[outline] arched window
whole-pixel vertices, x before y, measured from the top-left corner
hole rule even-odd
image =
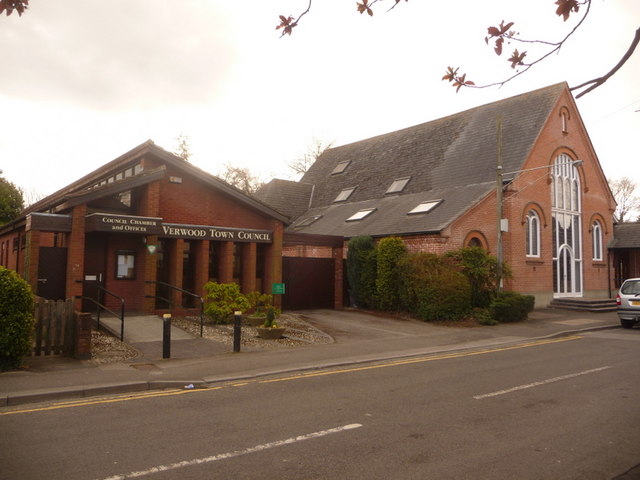
[[[602,231],[602,227],[599,221],[593,221],[592,230],[592,242],[593,256],[593,260],[600,261],[604,260],[603,259]]]
[[[475,237],[470,238],[466,245],[469,247],[481,247],[483,246],[481,240],[477,237],[473,236]]]
[[[530,210],[527,214],[525,227],[526,243],[526,255],[529,257],[540,257],[540,220],[536,210]]]

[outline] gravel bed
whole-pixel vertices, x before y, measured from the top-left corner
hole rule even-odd
[[[333,338],[306,322],[297,315],[284,313],[280,315],[277,320],[278,325],[287,328],[282,339],[268,340],[259,338],[255,327],[243,323],[242,329],[241,346],[252,349],[270,349],[289,348],[312,344],[324,344],[333,343]],[[115,337],[107,333],[93,330],[92,335],[92,357],[90,361],[96,365],[133,360],[141,356],[139,351]],[[204,324],[203,338],[229,346],[233,346],[233,325],[224,325]],[[182,329],[199,339],[200,333],[200,325],[198,318],[188,318],[173,317],[172,325]]]
[[[303,320],[299,316],[291,314],[281,314],[276,321],[279,327],[287,327],[282,339],[268,340],[259,338],[255,327],[243,323],[242,328],[241,346],[263,349],[273,349],[299,346],[313,344],[322,344],[333,343],[333,338]],[[203,330],[203,338],[229,345],[233,345],[233,325],[223,325],[205,324]],[[198,319],[186,317],[188,318],[172,318],[172,324],[197,337],[200,335],[200,325]]]

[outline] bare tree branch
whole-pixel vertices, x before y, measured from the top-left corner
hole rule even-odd
[[[627,51],[615,67],[603,76],[593,79],[571,88],[569,89],[573,91],[579,89],[591,84],[591,86],[584,91],[578,94],[575,98],[579,98],[605,83],[610,78],[627,62],[634,52],[640,40],[640,27],[635,31],[635,35],[633,40]]]

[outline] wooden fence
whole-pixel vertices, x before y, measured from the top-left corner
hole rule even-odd
[[[36,300],[36,325],[34,339],[34,346],[31,354],[35,356],[50,355],[72,355],[74,351],[74,307],[72,299],[62,300],[49,300],[38,297]]]

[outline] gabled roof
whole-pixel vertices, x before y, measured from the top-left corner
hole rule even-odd
[[[610,249],[627,249],[631,248],[636,249],[640,249],[640,223],[623,223],[621,224],[614,225],[614,233],[613,238],[608,247]]]
[[[515,171],[521,169],[560,95],[568,88],[565,82],[475,108],[436,120],[346,145],[325,150],[300,181],[314,186],[310,209],[299,217],[289,229],[306,233],[343,234],[348,237],[364,234],[381,235],[440,231],[456,218],[495,188],[497,148],[496,126],[497,118],[502,117],[502,158],[504,171]],[[427,213],[414,215],[406,214],[420,203],[440,199],[440,204]],[[344,221],[353,213],[365,208],[377,208],[374,213],[357,222]],[[397,193],[386,193],[393,181],[411,177],[403,190]],[[335,203],[342,190],[356,187],[345,202]]]
[[[95,184],[113,173],[136,164],[144,155],[152,155],[161,161],[165,165],[170,165],[190,176],[195,177],[206,184],[249,208],[288,224],[288,218],[262,202],[247,195],[239,189],[212,175],[154,144],[150,139],[133,149],[51,195],[30,206],[22,212],[23,217],[32,212],[47,211],[60,211],[67,207],[104,195],[108,195],[156,180],[166,174],[166,169],[161,167],[152,171],[146,170],[132,177],[114,181],[105,185]]]
[[[254,197],[290,218],[296,218],[307,210],[313,189],[313,185],[286,180],[278,179],[274,179],[261,187],[254,195]]]

